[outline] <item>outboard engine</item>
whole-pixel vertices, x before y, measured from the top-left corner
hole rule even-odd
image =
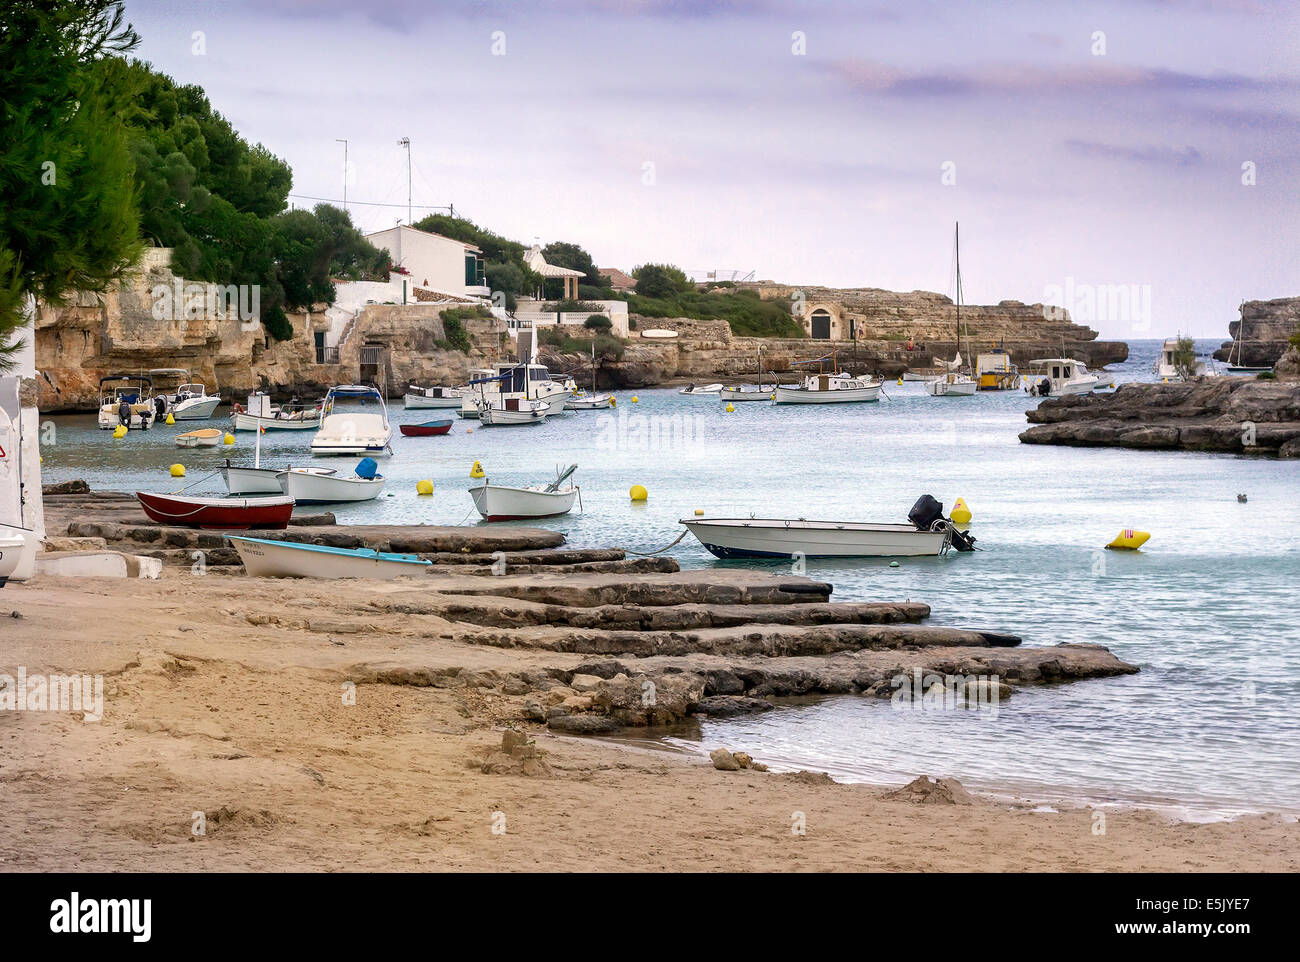
[[[1050,379],[1045,377],[1037,384],[1037,392],[1040,397],[1045,397],[1049,396],[1052,387]]]
[[[967,532],[959,531],[955,524],[943,515],[943,504],[928,494],[920,497],[909,512],[908,519],[918,530],[938,530],[942,527],[946,527],[950,534],[950,544],[959,552],[975,551],[975,537]]]

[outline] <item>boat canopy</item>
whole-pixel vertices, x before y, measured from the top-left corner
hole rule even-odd
[[[110,374],[101,378],[99,382],[101,386],[107,383],[115,381],[137,381],[145,384],[152,385],[152,378],[144,374]]]
[[[470,385],[489,383],[507,380],[512,376],[510,370],[500,374],[494,374],[484,377],[472,379],[466,383]]]

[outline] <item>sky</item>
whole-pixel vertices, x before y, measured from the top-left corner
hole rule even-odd
[[[442,204],[513,240],[578,242],[604,267],[669,261],[690,272],[733,271],[790,284],[952,292],[954,223],[960,222],[963,293],[966,303],[1051,302],[1112,339],[1224,335],[1242,300],[1300,296],[1300,3],[1288,0],[1126,0],[1122,2],[853,2],[849,0],[433,0],[127,0],[127,15],[143,38],[136,55],[183,83],[196,83],[249,142],[259,142],[292,165],[296,206],[347,196],[354,221],[367,232],[407,221],[407,152],[397,141],[409,137],[415,219]]]

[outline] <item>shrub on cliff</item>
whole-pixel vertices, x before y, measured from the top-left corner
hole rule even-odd
[[[648,298],[633,294],[627,297],[630,312],[648,317],[707,319],[722,319],[727,321],[733,333],[742,336],[786,338],[799,338],[807,335],[792,316],[788,302],[780,300],[761,300],[755,291],[740,290],[733,293],[716,291],[708,293],[693,291],[678,294],[671,298]]]
[[[6,7],[0,29],[0,103],[3,107],[4,133],[0,138],[0,351],[0,372],[11,366],[18,344],[13,333],[26,323],[25,309],[31,297],[55,304],[74,291],[103,291],[130,270],[141,252],[130,156],[121,116],[135,92],[123,84],[101,85],[100,72],[121,76],[126,63],[120,56],[140,42],[118,5],[107,0],[66,0],[56,4],[11,4]]]
[[[612,328],[612,321],[606,316],[602,314],[593,314],[584,321],[584,327],[599,333],[608,333]]]
[[[684,272],[675,266],[668,264],[644,264],[633,268],[632,275],[636,281],[634,290],[637,295],[647,298],[670,299],[679,294],[695,290],[694,286]]]
[[[439,314],[444,326],[445,337],[443,341],[438,342],[441,348],[458,350],[468,355],[472,348],[472,341],[465,324],[470,318],[489,318],[493,315],[484,309],[476,307],[452,308],[444,310]]]

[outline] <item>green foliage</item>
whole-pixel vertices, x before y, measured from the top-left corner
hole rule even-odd
[[[680,293],[670,298],[649,298],[634,294],[628,295],[629,311],[643,316],[667,318],[676,317],[699,319],[725,319],[735,335],[786,338],[801,338],[807,335],[791,315],[788,302],[777,300],[764,301],[752,290],[745,289],[730,293],[702,293],[695,291]]]
[[[1173,360],[1175,368],[1181,378],[1187,380],[1196,376],[1197,359],[1194,339],[1181,337],[1177,341],[1173,354]]]
[[[568,299],[549,302],[543,305],[543,310],[549,312],[557,312],[574,313],[585,312],[589,313],[602,311],[602,305]]]
[[[431,214],[411,225],[417,229],[435,233],[471,244],[483,253],[486,285],[494,292],[503,293],[506,310],[515,310],[518,296],[530,296],[542,282],[542,278],[528,267],[524,260],[526,246],[481,227],[466,219],[443,214]]]
[[[1297,326],[1296,331],[1290,336],[1289,340],[1290,346],[1300,349],[1300,326]]]
[[[262,311],[262,323],[267,332],[278,341],[290,340],[294,332],[291,323],[282,307],[278,305],[274,305]]]
[[[450,308],[439,313],[444,325],[445,339],[437,343],[441,348],[458,350],[466,354],[470,353],[473,345],[465,323],[472,318],[491,318],[491,312],[479,307],[467,307],[465,308]]]
[[[597,359],[605,361],[617,361],[622,359],[626,347],[625,342],[614,336],[606,334],[598,334],[594,337],[572,337],[572,328],[555,326],[538,329],[538,341],[540,345],[552,347],[559,353],[590,355],[594,345]]]
[[[645,264],[634,268],[632,275],[636,280],[635,293],[645,298],[662,299],[670,299],[676,295],[695,290],[695,287],[683,271],[673,265],[665,264]]]
[[[606,316],[602,314],[593,314],[584,321],[584,328],[602,333],[608,333],[612,328],[612,321]]]
[[[59,303],[73,291],[102,291],[128,271],[141,254],[131,159],[121,116],[135,92],[122,85],[104,86],[98,82],[99,65],[120,74],[124,62],[118,55],[133,49],[140,41],[113,0],[59,0],[55,2],[9,2],[0,16],[0,104],[4,121],[0,133],[0,327],[0,370],[13,362],[15,330],[25,323],[25,303],[33,296],[47,303]]]

